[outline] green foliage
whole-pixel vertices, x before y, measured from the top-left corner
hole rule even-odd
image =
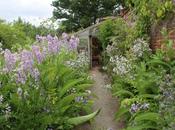
[[[171,100],[163,96],[167,90],[169,94],[170,90],[173,94],[173,92],[175,90],[170,87],[175,83],[172,83],[173,81],[169,79],[170,75],[174,73],[174,64],[171,58],[166,62],[167,57],[171,57],[171,55],[165,55],[164,50],[163,51],[161,55],[159,50],[156,54],[153,54],[150,58],[146,58],[142,61],[138,63],[134,63],[133,66],[133,71],[131,72],[123,78],[118,76],[114,77],[113,93],[120,98],[121,104],[120,108],[116,115],[116,117],[118,120],[122,118],[126,120],[127,124],[127,126],[126,130],[130,130],[139,129],[137,130],[153,129],[157,130],[169,128],[167,127],[167,123],[168,121],[171,125],[169,126],[170,130],[174,128],[172,124],[173,121],[171,117],[168,113],[172,113],[172,109],[174,108],[174,104],[172,104]],[[146,102],[146,103],[149,103],[149,108],[145,110],[142,110],[142,104]],[[165,117],[161,113],[167,113],[166,119],[162,117]],[[168,108],[163,105],[164,104],[171,104]],[[164,81],[164,77],[168,77],[168,80]],[[169,84],[170,86],[169,87],[165,88],[163,88]],[[175,97],[171,94],[172,98]],[[162,109],[166,109],[166,112],[164,110]]]
[[[156,23],[166,17],[168,13],[172,12],[174,7],[173,2],[172,0],[147,0],[149,1],[141,0],[125,0],[125,6],[133,10],[136,15],[137,19],[136,24],[137,31],[137,35],[140,36],[148,35],[150,31],[152,25]]]
[[[138,116],[134,119],[136,122],[139,122],[147,120],[157,123],[157,122],[161,122],[162,120],[161,116],[157,113],[155,113],[149,112],[151,113],[146,112],[148,113],[143,113]]]
[[[37,82],[33,81],[31,77],[26,84],[16,84],[14,80],[9,80],[10,75],[5,74],[1,73],[0,76],[1,85],[0,88],[1,90],[0,95],[3,95],[3,101],[1,102],[0,109],[1,110],[0,115],[0,129],[6,129],[20,130],[24,129],[29,130],[34,129],[43,130],[49,128],[60,130],[70,130],[73,126],[78,125],[87,121],[95,117],[99,112],[99,111],[89,114],[89,110],[92,104],[91,100],[87,100],[90,95],[85,90],[91,86],[93,82],[87,78],[87,74],[80,75],[76,70],[72,69],[65,65],[65,61],[70,60],[71,54],[65,54],[65,52],[61,52],[58,56],[54,55],[49,57],[41,64],[37,65],[39,69],[40,75],[40,80]],[[90,115],[84,116],[80,116],[80,112],[83,111]],[[71,90],[74,89],[74,91]]]
[[[113,43],[113,45],[118,47],[121,52],[124,49],[128,49],[129,46],[130,48],[129,44],[131,44],[135,38],[133,34],[134,34],[134,28],[130,26],[121,18],[117,18],[114,20],[107,20],[102,23],[99,28],[99,30],[98,37],[102,44],[103,50],[105,50],[108,45],[112,43]]]
[[[111,35],[112,36],[114,36],[114,32],[116,25],[113,20],[108,20],[104,22],[100,25],[98,35],[99,40],[101,41],[103,50],[105,50],[105,49],[110,42]]]
[[[154,126],[149,124],[143,124],[136,126],[132,127],[128,127],[127,129],[124,130],[141,130],[150,129],[159,130],[160,128]]]
[[[23,21],[20,17],[18,19],[12,23],[15,29],[16,28],[20,30],[25,33],[25,35],[29,37],[33,40],[35,40],[36,35],[46,36],[48,34],[55,35],[56,33],[55,28],[51,27],[49,27],[45,24],[47,24],[47,22],[51,22],[53,21],[49,21],[49,18],[48,21],[43,21],[42,24],[41,22],[39,26],[32,25],[31,23]]]
[[[108,46],[106,49],[107,58],[106,69],[108,73],[112,76],[113,82],[112,89],[113,95],[119,97],[120,103],[120,108],[116,115],[116,120],[124,120],[126,123],[126,130],[174,130],[174,125],[172,117],[174,106],[173,102],[175,95],[173,94],[175,90],[172,86],[174,85],[174,79],[172,75],[174,75],[174,55],[173,42],[168,39],[167,31],[163,29],[162,33],[165,39],[161,49],[157,50],[155,54],[152,54],[148,43],[142,38],[137,38],[141,36],[145,38],[145,34],[149,31],[144,32],[147,28],[146,26],[150,25],[149,18],[146,14],[141,14],[138,11],[138,18],[135,26],[131,27],[122,20],[118,19],[119,24],[115,26],[116,27],[108,32],[112,32],[110,35],[103,35],[103,39],[107,36],[107,43],[113,44]],[[116,20],[103,27],[104,30],[109,27],[113,26],[117,20]],[[138,22],[143,22],[143,24],[138,25]],[[103,34],[108,34],[107,31],[101,31],[105,33]],[[151,17],[156,21],[158,17],[155,18]],[[137,3],[138,4],[142,4],[142,1]],[[127,69],[129,63],[130,69]],[[132,2],[136,4],[136,0]],[[135,9],[136,12],[140,9]],[[145,23],[146,18],[148,20]],[[158,3],[161,5],[163,3]],[[139,27],[141,25],[142,29]],[[164,17],[163,15],[161,18],[160,19]]]
[[[26,36],[24,32],[21,31],[17,28],[16,28],[9,24],[7,24],[3,22],[4,23],[0,23],[0,42],[1,42],[3,46],[1,47],[6,48],[11,48],[16,45],[24,46],[25,44],[29,44],[31,42],[29,38],[29,37]]]
[[[130,114],[128,109],[126,108],[119,108],[118,112],[115,114],[115,119],[117,120],[121,120],[121,118],[127,120],[129,120],[128,116],[129,118],[130,116]]]
[[[103,63],[104,65],[108,63],[110,54],[114,51],[114,53],[118,52],[118,54],[124,54],[131,46],[135,38],[134,31],[134,27],[132,27],[125,22],[127,21],[123,21],[125,20],[121,18],[117,18],[114,20],[107,20],[102,23],[99,28],[98,37],[102,45],[103,51]]]
[[[69,32],[72,31],[77,31],[78,29],[87,27],[95,23],[97,19],[102,17],[112,15],[114,10],[116,9],[116,5],[120,5],[117,3],[122,0],[94,0],[86,0],[88,1],[80,0],[54,0],[52,4],[55,8],[53,14],[56,19],[64,19],[64,21],[62,23],[62,27],[63,31]]]
[[[174,105],[173,101],[175,96],[173,87],[174,83],[174,77],[173,79],[175,65],[174,58],[175,53],[173,47],[173,41],[168,39],[167,31],[164,29],[162,33],[164,37],[164,42],[162,45],[160,50],[157,50],[155,54],[152,53],[149,47],[149,43],[147,42],[150,31],[152,24],[155,24],[168,16],[168,14],[172,12],[174,6],[171,0],[156,0],[152,1],[138,0],[125,0],[125,7],[129,8],[133,16],[134,16],[135,24],[129,24],[130,20],[127,24],[124,20],[118,18],[115,20],[107,21],[102,24],[99,30],[99,37],[104,45],[105,53],[106,57],[104,57],[106,70],[112,76],[113,82],[112,89],[113,95],[119,97],[120,103],[120,108],[116,115],[116,120],[124,120],[126,123],[126,130],[174,130],[174,125],[172,115],[174,111]]]
[[[97,115],[99,115],[97,114],[101,111],[99,110],[91,114],[84,116],[73,118],[69,119],[68,122],[69,123],[74,125],[78,125],[86,122],[93,118]]]
[[[116,96],[120,96],[119,97],[125,96],[125,97],[129,96],[130,97],[134,97],[134,94],[131,92],[127,90],[121,89],[112,95]]]
[[[22,19],[21,18],[17,18],[19,19],[11,23],[6,23],[6,22],[2,20],[0,23],[0,42],[4,45],[1,47],[6,48],[16,50],[20,48],[23,48],[28,45],[34,42],[36,37],[36,35],[45,35],[50,34],[55,35],[56,33],[56,31],[52,29],[49,29],[41,25],[38,27],[35,26],[27,22],[22,21]]]

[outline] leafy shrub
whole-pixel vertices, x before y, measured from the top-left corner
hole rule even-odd
[[[174,73],[174,61],[173,63],[174,56],[174,52],[172,46],[172,41],[165,37],[164,43],[161,49],[154,54],[153,55],[149,47],[149,43],[142,38],[137,38],[136,35],[131,35],[130,31],[124,31],[127,36],[123,36],[118,32],[125,30],[121,28],[117,31],[116,35],[114,30],[114,37],[111,37],[112,41],[111,45],[108,45],[105,52],[108,57],[108,59],[105,67],[102,67],[112,76],[113,82],[112,89],[113,95],[119,97],[120,101],[120,108],[116,115],[117,120],[123,119],[126,123],[126,130],[147,130],[151,129],[156,130],[165,129],[174,130],[174,120],[171,115],[173,115],[174,111],[174,105],[172,101],[174,100],[174,90],[172,86],[174,85],[172,76]],[[135,27],[130,30],[133,32]],[[166,33],[164,30],[163,32],[165,35]]]
[[[108,63],[109,59],[110,59],[107,52],[105,50],[111,51],[111,49],[116,49],[117,47],[117,51],[114,52],[119,52],[117,53],[123,55],[124,54],[126,50],[128,50],[133,42],[135,37],[134,36],[134,28],[132,27],[123,20],[125,19],[119,18],[118,18],[114,20],[108,20],[101,24],[99,28],[99,32],[98,36],[102,44],[103,50],[103,61],[104,65]]]
[[[30,39],[24,34],[25,33],[19,30],[20,29],[15,28],[9,24],[4,23],[0,23],[0,42],[1,42],[3,46],[1,47],[5,48],[9,48],[10,49],[14,46],[15,48],[15,44],[17,47],[18,45],[23,46],[26,44],[29,44],[30,43]]]
[[[110,42],[110,37],[114,35],[114,30],[113,29],[115,28],[115,24],[113,20],[108,20],[106,21],[102,24],[101,24],[99,28],[99,32],[98,37],[101,42],[102,42],[102,46],[103,50],[105,49]]]
[[[34,42],[35,40],[36,35],[47,35],[48,33],[54,35],[55,35],[56,32],[54,30],[48,29],[45,27],[41,25],[38,27],[35,26],[29,23],[22,21],[21,17],[20,19],[19,17],[18,20],[11,23],[6,23],[5,21],[1,20],[0,23],[0,42],[1,42],[3,46],[1,47],[6,48],[13,50],[18,50],[20,48],[24,48]]]
[[[113,77],[113,85],[112,90],[115,96],[120,97],[121,104],[120,109],[116,115],[117,119],[121,119],[121,116],[127,122],[127,126],[126,130],[143,129],[165,129],[174,130],[174,120],[172,116],[174,112],[174,105],[172,101],[174,100],[174,90],[172,86],[174,85],[173,81],[172,74],[174,74],[174,64],[171,58],[167,62],[167,57],[171,57],[171,52],[169,56],[164,50],[160,50],[154,54],[148,57],[145,57],[140,60],[140,55],[135,60],[135,57],[132,61],[137,60],[131,63],[133,69],[123,77],[115,74]],[[144,49],[141,51],[144,52]],[[168,46],[167,47],[168,50]]]
[[[130,9],[130,13],[134,16],[135,24],[131,26],[127,24],[124,20],[118,19],[112,22],[110,27],[114,25],[112,30],[109,30],[110,34],[111,35],[107,35],[108,43],[105,52],[105,63],[103,68],[111,75],[113,83],[112,88],[113,95],[119,97],[120,103],[120,108],[115,117],[119,120],[123,119],[126,123],[126,127],[125,130],[166,130],[164,129],[173,130],[174,128],[174,119],[172,118],[172,114],[174,117],[174,105],[172,101],[174,100],[174,88],[173,90],[174,82],[174,77],[173,79],[174,71],[174,56],[173,41],[169,40],[166,35],[166,31],[162,31],[165,37],[164,42],[160,50],[157,50],[155,54],[152,54],[151,50],[147,41],[150,30],[152,24],[155,24],[162,19],[167,17],[167,14],[173,11],[174,4],[172,0],[157,0],[153,1],[135,0],[126,0],[125,5]]]

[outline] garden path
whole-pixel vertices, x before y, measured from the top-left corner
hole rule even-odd
[[[107,88],[105,87],[109,82],[107,75],[103,74],[105,73],[100,72],[98,67],[96,67],[92,69],[91,74],[93,77],[93,78],[95,81],[94,87],[92,89],[92,93],[94,93],[97,97],[94,104],[93,109],[96,110],[100,108],[101,108],[101,111],[97,117],[95,118],[93,123],[92,124],[92,129],[95,130],[119,130],[119,123],[117,126],[117,122],[114,119],[115,114],[118,108],[118,103],[117,99],[112,97],[111,91]]]
[[[117,99],[112,97],[111,91],[104,86],[109,83],[107,75],[101,72],[100,72],[98,67],[96,67],[92,69],[90,73],[91,73],[91,75],[95,81],[95,83],[91,90],[93,94],[94,94],[98,97],[94,99],[96,100],[95,101],[93,107],[93,111],[95,111],[99,109],[101,109],[101,110],[98,116],[93,120],[91,125],[90,125],[87,123],[80,127],[81,128],[76,128],[76,130],[120,130],[121,126],[122,126],[121,123],[116,124],[118,123],[114,120],[115,112],[117,111],[118,107],[118,103]]]

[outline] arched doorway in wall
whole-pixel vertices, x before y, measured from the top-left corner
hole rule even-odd
[[[101,57],[102,59],[101,55],[102,51],[102,47],[100,43],[100,42],[97,37],[93,36],[92,38],[91,49],[91,53],[92,59],[91,57],[92,62],[91,60],[92,66],[93,67],[100,66],[101,62]]]

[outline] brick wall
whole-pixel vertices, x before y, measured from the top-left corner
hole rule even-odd
[[[175,49],[175,14],[173,14],[169,15],[165,20],[163,20],[155,25],[152,26],[151,33],[151,37],[150,41],[151,43],[150,47],[155,51],[156,48],[161,48],[162,46],[162,44],[164,41],[165,40],[162,34],[161,35],[161,30],[164,28],[166,28],[168,33],[168,38],[172,40],[173,40],[174,45],[173,46]]]

